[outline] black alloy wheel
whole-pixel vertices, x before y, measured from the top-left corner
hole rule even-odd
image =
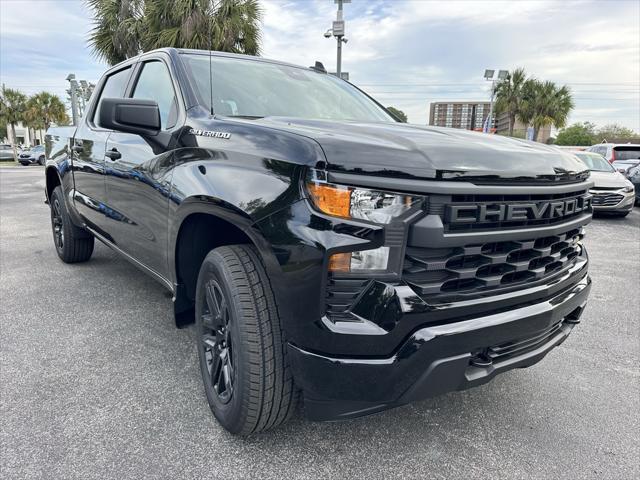
[[[235,379],[234,358],[233,344],[231,334],[232,324],[229,306],[222,289],[216,280],[210,279],[205,288],[205,293],[201,310],[200,335],[211,387],[222,404],[227,404],[233,396]]]
[[[294,413],[298,397],[288,359],[287,348],[275,299],[265,267],[256,249],[248,245],[232,245],[214,248],[205,257],[200,268],[195,293],[196,340],[201,374],[209,407],[219,423],[231,433],[247,435],[272,428],[286,421]]]
[[[64,245],[64,231],[63,224],[62,209],[59,198],[55,197],[52,202],[51,211],[52,226],[53,232],[54,244],[58,252],[62,252]]]
[[[56,186],[53,190],[49,199],[51,219],[51,225],[54,243],[59,258],[66,263],[74,263],[87,261],[91,257],[94,246],[94,238],[89,232],[73,223],[64,200],[64,195],[60,186]]]

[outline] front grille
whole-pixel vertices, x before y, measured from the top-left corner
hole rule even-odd
[[[485,205],[490,209],[497,205],[548,202],[577,199],[587,194],[587,190],[581,190],[572,192],[549,194],[512,195],[485,195],[481,194],[453,195],[450,200],[444,199],[439,203],[435,197],[430,198],[428,213],[444,216],[445,204],[459,206],[475,206],[481,204]],[[585,214],[583,211],[576,211],[568,215],[547,218],[520,220],[508,220],[492,222],[476,222],[453,224],[444,222],[445,231],[449,232],[503,230],[514,228],[531,227],[559,224]]]
[[[593,195],[592,202],[593,206],[614,206],[618,204],[623,199],[623,195],[616,193],[594,193]]]
[[[521,241],[506,241],[482,243],[449,248],[427,248],[407,246],[402,278],[420,295],[431,296],[444,296],[452,294],[468,294],[479,293],[489,290],[524,285],[554,276],[570,268],[575,262],[581,250],[579,242],[584,236],[583,228],[578,228],[556,235]]]

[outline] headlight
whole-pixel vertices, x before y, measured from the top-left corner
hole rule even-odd
[[[409,210],[422,199],[419,197],[332,184],[308,181],[306,186],[309,193],[309,197],[316,209],[329,215],[346,218],[360,219],[386,225]]]
[[[626,186],[622,189],[624,193],[630,193],[634,192],[634,187],[631,185],[627,185],[629,186]]]

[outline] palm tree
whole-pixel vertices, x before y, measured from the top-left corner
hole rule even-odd
[[[513,134],[516,118],[520,111],[523,94],[523,87],[526,81],[526,74],[524,69],[520,68],[508,73],[506,78],[497,83],[495,87],[495,93],[496,99],[495,104],[496,114],[507,112],[509,119],[509,136],[513,136]]]
[[[144,33],[142,40],[142,47],[144,51],[165,47],[188,48],[222,51],[255,55],[259,54],[260,35],[259,24],[262,12],[257,0],[145,0],[144,15],[141,22]]]
[[[0,121],[9,125],[11,130],[11,141],[15,159],[17,159],[17,149],[15,128],[16,124],[25,120],[25,112],[27,108],[27,96],[17,90],[6,88],[3,85],[0,98]]]
[[[570,90],[567,86],[558,87],[554,82],[547,81],[541,82],[535,79],[528,79],[523,86],[523,99],[519,116],[520,120],[527,124],[531,124],[534,129],[534,140],[537,140],[540,129],[548,125],[554,125],[559,128],[565,127],[568,116],[574,105]]]
[[[30,97],[27,103],[27,108],[25,114],[25,119],[27,123],[31,128],[48,130],[52,123],[61,124],[67,124],[69,120],[64,103],[56,96],[48,92],[43,91]]]
[[[142,4],[142,0],[86,0],[88,7],[94,11],[94,26],[89,37],[89,42],[97,56],[112,65],[137,55],[141,52],[139,27]]]
[[[87,0],[87,4],[94,12],[94,28],[91,33],[89,41],[96,55],[110,63],[114,64],[148,50],[164,47],[207,49],[254,55],[260,54],[260,34],[259,23],[262,15],[262,11],[257,0]]]

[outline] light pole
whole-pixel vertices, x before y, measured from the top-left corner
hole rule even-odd
[[[325,38],[335,37],[337,41],[337,56],[336,75],[338,78],[342,78],[342,44],[349,41],[344,37],[345,33],[345,22],[343,18],[343,4],[347,3],[351,3],[351,0],[333,0],[338,6],[336,19],[333,23],[331,28],[324,34]]]
[[[71,73],[65,78],[70,84],[70,95],[71,99],[72,115],[73,125],[78,125],[78,120],[79,118],[77,94],[78,84],[75,74]]]
[[[491,81],[491,89],[490,106],[490,110],[486,120],[483,126],[483,133],[489,133],[491,129],[493,113],[494,103],[495,87],[496,81],[494,78],[495,70],[486,69],[484,75],[484,79],[487,81]],[[508,70],[499,70],[497,80],[501,81],[506,78],[508,74]]]

